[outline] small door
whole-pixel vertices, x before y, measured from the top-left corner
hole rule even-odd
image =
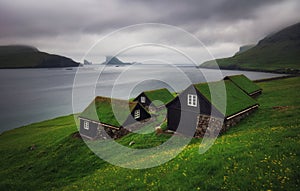
[[[187,136],[194,136],[195,130],[196,130],[197,120],[197,116],[198,114],[193,112],[185,111],[181,111],[181,115],[179,123],[177,128],[177,132],[181,133]]]
[[[167,121],[168,119],[168,129],[175,131],[188,136],[193,136],[196,128],[197,122],[197,113],[192,112],[188,111],[180,111],[182,110],[168,108]]]

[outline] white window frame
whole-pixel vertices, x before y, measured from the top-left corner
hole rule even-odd
[[[134,119],[139,119],[140,117],[140,110],[138,109],[134,111]]]
[[[187,97],[187,104],[188,106],[197,107],[197,95],[193,94],[188,94]]]
[[[89,122],[88,121],[84,121],[84,122],[83,126],[85,130],[89,130]]]
[[[146,100],[145,96],[141,96],[140,99],[141,103],[145,103],[146,101]]]

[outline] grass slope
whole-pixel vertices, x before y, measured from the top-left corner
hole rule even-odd
[[[204,63],[199,67],[205,67],[210,68],[215,67],[215,61],[221,69],[232,69],[245,70],[268,71],[284,73],[300,73],[300,23],[291,26],[286,28],[272,35],[268,36],[260,41],[256,46],[246,51],[228,58],[217,59],[214,61],[209,61]]]
[[[193,139],[189,145],[174,159],[158,167],[142,170],[130,170],[111,165],[96,157],[86,146],[81,139],[72,137],[72,133],[77,131],[72,116],[62,117],[30,125],[3,133],[0,137],[0,190],[131,190],[143,189],[152,190],[299,190],[300,182],[300,127],[299,123],[300,107],[300,91],[294,91],[300,89],[300,77],[259,83],[259,86],[263,88],[265,92],[257,99],[261,105],[259,110],[228,131],[216,140],[215,144],[202,156],[198,152],[201,139]],[[168,135],[156,135],[151,133],[144,135],[130,134],[117,141],[127,146],[130,140],[135,140],[134,148],[141,148],[152,147],[168,139]],[[36,148],[31,151],[30,147],[34,144]]]

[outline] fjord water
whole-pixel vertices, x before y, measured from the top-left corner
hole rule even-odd
[[[0,113],[0,123],[1,121],[0,133],[23,125],[48,119],[68,114],[81,112],[91,101],[93,97],[98,95],[107,96],[124,99],[138,95],[142,91],[166,87],[172,91],[178,91],[182,90],[192,83],[220,80],[223,76],[243,73],[252,80],[283,76],[278,74],[242,71],[222,70],[220,74],[219,70],[201,69],[201,71],[193,66],[183,66],[171,67],[167,65],[147,65],[141,64],[139,65],[121,67],[109,66],[104,68],[103,66],[96,66],[80,67],[80,72],[76,74],[77,68],[37,69],[1,69],[0,72],[0,104],[1,108]],[[76,97],[72,106],[72,98]],[[77,82],[73,85],[75,76]],[[92,95],[88,92],[93,91]]]

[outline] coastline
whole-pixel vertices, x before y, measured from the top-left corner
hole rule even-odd
[[[69,114],[58,116],[52,118],[46,119],[39,121],[33,122],[16,127],[12,129],[10,129],[0,132],[0,135],[4,134],[3,133],[11,131],[17,129],[27,126],[34,125],[32,124],[40,123],[46,121],[53,120],[57,118],[66,117],[71,115],[75,116],[80,114],[78,113],[69,113]],[[292,75],[289,75],[285,76],[275,77],[263,79],[257,80],[252,80],[256,83],[272,81],[283,79],[291,78],[295,77],[299,77],[298,76]]]
[[[271,73],[276,74],[282,74],[291,75],[300,76],[300,70],[297,69],[293,69],[291,70],[295,72],[290,72],[278,70],[273,70],[257,69],[246,68],[242,68],[220,67],[219,68],[213,67],[204,67],[200,65],[195,68],[205,69],[209,69],[226,70],[242,71],[257,72]]]

